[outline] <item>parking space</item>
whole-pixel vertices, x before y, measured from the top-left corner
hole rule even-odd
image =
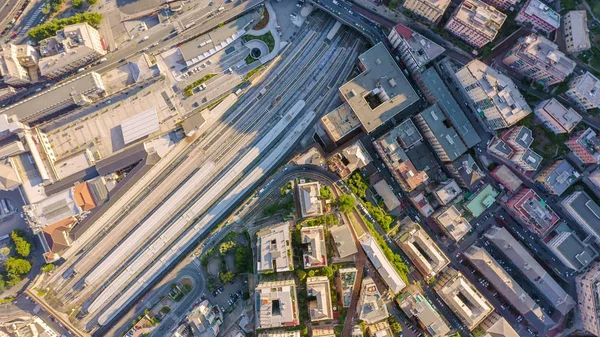
[[[21,215],[24,202],[18,189],[11,191],[0,191],[0,200],[2,199],[6,200],[9,212],[7,215],[1,206],[3,215],[0,219],[0,237],[5,235],[9,235],[12,231],[17,229],[26,230],[29,228],[25,220]]]

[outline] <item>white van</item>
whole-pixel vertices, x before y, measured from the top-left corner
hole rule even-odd
[[[217,9],[219,13],[220,12],[223,11],[225,8],[221,6],[222,7],[220,7]]]

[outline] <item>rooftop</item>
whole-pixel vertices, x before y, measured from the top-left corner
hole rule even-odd
[[[391,211],[395,209],[400,206],[400,202],[391,187],[387,183],[386,181],[382,179],[373,186],[378,195],[382,198],[385,205],[388,210]]]
[[[57,106],[61,106],[67,103],[74,105],[80,103],[86,94],[92,92],[104,92],[105,89],[99,74],[95,72],[91,72],[68,81],[61,84],[55,85],[50,88],[12,105],[0,110],[0,114],[5,114],[9,116],[16,115],[19,120],[24,121],[33,120],[37,114],[51,107]]]
[[[255,328],[259,329],[281,327],[286,327],[299,325],[298,307],[295,280],[284,280],[282,281],[262,282],[257,285],[255,290],[256,302],[256,317],[257,323]]]
[[[412,58],[416,61],[418,68],[425,65],[443,53],[445,49],[434,42],[430,40],[402,25],[398,24],[392,29],[405,40],[409,48],[405,51],[410,54]],[[445,3],[444,10],[451,0],[434,0],[429,3],[436,5]]]
[[[323,207],[320,199],[319,201],[320,189],[320,182],[309,182],[307,183],[297,185],[298,189],[299,200],[301,208],[302,217],[304,218],[314,216],[323,215]]]
[[[404,219],[405,223],[397,239],[397,243],[413,262],[419,271],[423,274],[425,278],[429,278],[433,277],[450,263],[450,261],[438,246],[420,226],[410,220]]]
[[[81,213],[81,210],[76,203],[73,189],[70,188],[48,197],[40,202],[28,205],[25,211],[29,218],[30,224],[34,229],[34,233],[36,228],[42,228],[48,225],[57,223],[62,220],[75,216]]]
[[[452,123],[448,120],[441,110],[438,105],[433,105],[422,112],[418,115],[423,119],[442,148],[449,158],[449,161],[453,161],[468,150],[462,140],[454,128]]]
[[[572,131],[578,123],[582,120],[582,116],[577,113],[574,109],[568,107],[568,109],[554,98],[541,102],[536,106],[536,110],[543,112],[549,117],[553,119],[557,123],[568,132]]]
[[[548,24],[556,29],[560,28],[560,15],[539,0],[529,0],[521,10],[528,15],[537,17]]]
[[[558,46],[553,42],[538,34],[534,33],[533,34],[520,38],[518,43],[512,51],[522,56],[538,67],[542,67],[546,71],[551,73],[556,76],[562,77],[566,77],[572,73],[575,68],[576,63],[559,50]]]
[[[460,271],[445,282],[440,280],[436,288],[438,294],[451,309],[465,324],[469,330],[473,329],[490,314],[494,311],[494,307],[486,300],[464,276]]]
[[[419,210],[420,213],[427,217],[429,217],[434,211],[434,210],[429,201],[426,197],[424,192],[421,192],[414,195],[409,196],[410,200],[414,203],[415,207]]]
[[[321,122],[324,126],[326,131],[335,143],[351,132],[359,128],[361,124],[359,119],[348,104],[344,103],[321,118]]]
[[[419,100],[418,96],[389,53],[383,43],[379,43],[359,56],[360,63],[364,71],[353,79],[343,85],[340,89],[341,95],[350,106],[367,132],[371,132],[384,123]]]
[[[450,332],[450,328],[445,321],[440,315],[435,308],[423,294],[422,290],[417,285],[409,285],[402,294],[397,297],[397,301],[404,312],[410,317],[415,316],[429,334],[433,337],[441,337],[445,336]]]
[[[528,228],[542,236],[544,236],[560,219],[545,201],[532,189],[523,189],[506,202],[507,207],[512,211],[515,212],[528,227]]]
[[[585,222],[585,225],[589,226],[591,231],[595,233],[596,237],[600,237],[600,206],[594,202],[586,192],[580,191],[566,197],[561,203],[564,207],[565,205],[571,207],[576,216],[577,223]]]
[[[149,109],[123,121],[120,125],[123,136],[124,144],[129,144],[160,130],[158,115],[155,109]]]
[[[312,322],[324,320],[329,320],[333,319],[333,315],[330,291],[329,279],[325,276],[319,276],[317,277],[309,277],[306,279],[307,303],[310,318]]]
[[[394,136],[403,149],[409,149],[418,143],[422,142],[423,138],[414,124],[410,118],[408,118],[403,122],[390,131],[390,135]]]
[[[588,26],[587,19],[587,14],[586,10],[574,10],[568,12],[564,17],[564,25],[566,26],[570,23],[570,27],[571,34],[568,36],[572,39],[572,43],[575,50],[574,51],[586,50],[591,48],[591,44],[589,36]]]
[[[258,253],[257,262],[258,266],[257,269],[259,272],[274,271],[280,272],[293,270],[293,263],[291,255],[292,251],[291,248],[290,225],[287,221],[283,223],[267,228],[257,232],[257,249]]]
[[[457,131],[467,148],[470,148],[481,142],[481,140],[465,113],[456,101],[439,75],[434,67],[431,67],[421,73],[421,77],[424,83],[430,90],[430,94],[434,97],[437,104],[449,119],[453,127]]]
[[[392,293],[399,293],[406,285],[398,273],[390,262],[386,257],[376,241],[370,235],[366,234],[360,238],[360,242],[364,251],[373,265],[379,273],[381,277],[390,289]]]
[[[359,319],[366,322],[367,324],[371,324],[387,318],[389,315],[386,305],[379,292],[375,283],[371,277],[368,276],[363,278],[359,301],[358,303]]]
[[[546,297],[549,301],[564,317],[577,304],[565,291],[520,243],[503,227],[493,227],[484,234],[491,242],[495,244],[502,253],[511,260],[516,267],[521,271],[538,290],[542,294]]]
[[[252,18],[253,14],[247,14],[206,34],[198,37],[184,44],[179,47],[180,52],[185,62],[189,66],[202,61],[228,46],[240,37],[246,33],[246,28],[253,22]]]
[[[470,153],[466,153],[450,164],[458,174],[457,178],[465,184],[465,186],[468,190],[472,190],[478,186],[477,182],[482,182],[483,173],[473,158]]]
[[[567,160],[559,160],[547,169],[540,173],[538,179],[542,182],[547,186],[551,188],[554,193],[559,196],[563,194],[573,183],[580,175]]]
[[[522,184],[522,180],[511,171],[507,166],[502,164],[492,171],[490,175],[510,191],[515,192]]]
[[[578,81],[573,80],[576,84],[576,89],[579,95],[580,95],[592,103],[596,107],[600,105],[600,80],[589,72],[584,73],[586,74],[580,76]]]
[[[447,204],[458,196],[463,192],[455,180],[451,180],[439,186],[435,191],[437,197],[443,205]]]
[[[492,6],[478,0],[467,0],[462,3],[454,15],[454,19],[475,30],[481,34],[486,36],[491,40],[493,40],[506,19],[506,15],[501,12]]]
[[[464,254],[478,271],[482,274],[506,301],[530,324],[543,335],[553,327],[554,323],[552,319],[545,314],[539,306],[529,295],[498,263],[486,250],[473,244]]]
[[[506,320],[506,319],[502,317],[491,326],[482,337],[519,337],[519,335],[514,329]]]
[[[465,207],[475,217],[479,216],[496,201],[496,198],[498,194],[491,185],[488,184],[471,198],[466,204]]]
[[[303,262],[305,268],[312,268],[321,267],[327,265],[327,254],[325,242],[325,235],[323,226],[314,226],[310,227],[303,227],[301,230],[301,241],[303,245]]]
[[[455,206],[450,206],[435,217],[435,219],[443,228],[449,234],[452,239],[456,241],[460,241],[468,232],[472,227],[468,221],[464,218]]]
[[[357,253],[357,249],[351,232],[347,225],[343,224],[335,227],[330,227],[329,232],[334,240],[338,255],[342,258],[352,255]]]
[[[557,235],[547,244],[561,259],[565,264],[567,266],[578,271],[586,267],[598,256],[598,252],[591,246],[582,242],[573,232],[562,232]]]

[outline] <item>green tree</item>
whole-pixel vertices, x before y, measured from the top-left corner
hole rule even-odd
[[[11,236],[12,241],[15,246],[16,252],[23,257],[28,257],[30,254],[31,248],[31,244],[24,238],[24,234],[20,231],[12,231]]]
[[[330,199],[332,196],[332,192],[328,186],[327,186],[320,188],[320,197],[323,199]]]
[[[1,274],[0,277],[0,292],[4,291],[6,288],[6,283],[3,276]]]
[[[12,257],[10,257],[5,261],[4,266],[7,272],[7,273],[15,275],[24,275],[28,273],[31,269],[31,263],[28,261],[24,259]]]
[[[487,332],[484,329],[479,326],[472,331],[473,336],[476,337],[482,337]]]
[[[221,281],[224,283],[231,281],[235,276],[235,274],[234,273],[229,271],[230,272],[221,273],[220,276]]]
[[[320,269],[320,274],[323,276],[327,276],[325,277],[331,278],[334,276],[334,272],[331,266],[325,266]]]
[[[231,241],[225,241],[227,242],[223,242],[219,247],[219,252],[223,255],[227,254],[228,252],[236,246],[235,242]]]
[[[299,280],[299,281],[303,281],[306,278],[307,274],[304,270],[298,269],[297,271],[296,269],[296,274]]]
[[[82,6],[83,2],[83,0],[72,0],[72,5],[76,8],[80,8]]]
[[[6,285],[10,287],[16,286],[21,282],[22,278],[18,275],[9,273],[8,276],[8,280],[6,281]]]
[[[315,272],[314,270],[310,270],[309,272],[308,270],[308,277],[313,277],[315,276]]]
[[[362,199],[366,199],[366,192],[369,186],[365,178],[361,175],[359,171],[355,171],[350,177],[348,180],[348,184],[353,193],[357,196]]]
[[[69,25],[86,22],[92,26],[98,27],[103,18],[103,14],[92,12],[88,12],[84,13],[80,13],[70,17],[61,19],[57,19],[32,28],[28,33],[30,38],[35,41],[39,41],[52,36],[56,35],[56,32]],[[45,10],[50,12],[46,6]]]
[[[87,2],[90,6],[93,5],[97,4],[98,0],[86,0]]]
[[[249,271],[250,263],[252,262],[248,261],[248,260],[250,256],[250,252],[248,248],[246,247],[239,246],[236,250],[234,256],[234,264],[236,271],[240,273],[247,272]]]
[[[55,269],[55,265],[53,264],[45,264],[45,265],[41,267],[42,272],[47,273],[53,271]]]
[[[356,201],[353,196],[346,194],[341,194],[338,200],[338,205],[341,212],[346,213],[351,213],[356,203]]]

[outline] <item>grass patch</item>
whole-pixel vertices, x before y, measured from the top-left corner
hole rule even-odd
[[[212,74],[208,74],[188,85],[184,88],[184,94],[189,97],[193,95],[193,91],[192,90],[196,87],[216,76],[218,75],[213,73]]]
[[[596,17],[600,17],[600,2],[595,0],[593,1],[588,1],[589,7],[590,5],[591,10]]]
[[[245,63],[249,65],[250,64],[258,60],[254,58],[249,54],[245,59]]]
[[[248,72],[244,78],[243,81],[244,82],[248,81],[251,77],[261,70],[264,66],[265,65],[262,65]]]
[[[221,103],[227,96],[225,96],[220,98],[214,102],[210,104],[206,107],[207,110],[211,110],[214,107]]]
[[[269,30],[268,32],[260,36],[243,35],[242,39],[245,43],[246,42],[253,40],[260,40],[264,42],[267,46],[269,50],[269,52],[273,51],[275,45],[275,41],[273,36],[271,32]]]

